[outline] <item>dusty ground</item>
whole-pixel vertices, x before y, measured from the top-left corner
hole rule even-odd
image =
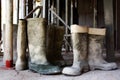
[[[120,69],[109,71],[99,71],[101,70],[90,71],[86,73],[82,74],[79,76],[71,76],[73,77],[69,76],[66,76],[62,74],[56,75],[41,75],[37,73],[32,72],[28,70],[22,71],[17,71],[13,69],[12,71],[12,69],[8,69],[4,68],[2,61],[2,58],[0,58],[0,80],[120,80]],[[117,62],[119,66],[119,63],[120,61],[118,61]],[[118,59],[119,60],[120,58]]]

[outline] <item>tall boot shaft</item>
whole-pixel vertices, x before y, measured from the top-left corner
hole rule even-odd
[[[32,63],[39,64],[45,64],[46,63],[47,65],[46,54],[46,38],[47,28],[46,30],[47,26],[47,23],[45,19],[41,18],[31,18],[27,20],[27,28],[28,40],[30,57],[32,57],[30,59]]]
[[[45,19],[43,18],[31,18],[26,21],[28,21],[27,28],[28,39],[29,51],[30,55],[29,68],[31,70],[37,72],[41,74],[56,74],[61,72],[61,69],[57,66],[56,66],[49,64],[48,60],[47,62],[46,53],[46,48],[47,50],[46,46],[47,36],[46,37],[47,29],[47,23]]]

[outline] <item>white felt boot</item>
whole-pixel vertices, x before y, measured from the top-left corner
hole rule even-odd
[[[104,60],[102,55],[104,46],[103,45],[105,38],[106,29],[104,28],[89,28],[89,48],[88,46],[89,50],[88,49],[89,53],[88,58],[90,69],[92,70],[96,69],[105,70],[110,70],[118,68],[117,67],[116,63],[109,63]]]
[[[87,68],[88,70],[87,55],[87,36],[88,28],[86,27],[76,25],[72,25],[71,28],[71,34],[73,46],[73,65],[70,67],[65,67],[62,72],[63,74],[70,75],[80,75],[82,71],[83,71]]]

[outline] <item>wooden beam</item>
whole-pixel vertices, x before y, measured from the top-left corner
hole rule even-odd
[[[106,44],[107,52],[106,50],[107,54],[107,58],[109,61],[113,61],[114,59],[115,54],[114,47],[114,25],[113,16],[114,18],[113,13],[113,0],[103,0],[104,2],[104,14],[105,22],[105,26],[107,30],[106,35]]]

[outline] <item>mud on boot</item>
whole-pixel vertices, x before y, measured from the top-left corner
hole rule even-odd
[[[73,51],[73,65],[70,67],[65,67],[62,72],[63,74],[68,75],[72,75],[70,76],[74,75],[72,76],[80,75],[82,71],[86,70],[84,69],[89,69],[88,63],[87,60],[87,34],[88,36],[87,32],[88,34],[88,28],[83,26],[76,25],[72,25],[71,28],[71,35],[72,39]]]
[[[46,37],[47,29],[47,23],[45,19],[43,18],[31,18],[26,21],[28,21],[27,28],[28,42],[30,57],[29,65],[29,69],[42,74],[56,74],[61,72],[61,69],[57,66],[56,66],[49,64],[48,60],[47,62],[46,53],[46,45],[47,37],[46,39],[47,35]]]
[[[88,49],[89,47],[88,53],[89,53],[88,57],[89,65],[91,70],[97,69],[104,70],[109,70],[116,69],[117,68],[117,64],[115,63],[108,63],[108,62],[104,60],[103,55],[102,57],[104,47],[104,43],[106,30],[105,28],[89,28],[89,33],[88,31],[89,37],[89,42]]]

